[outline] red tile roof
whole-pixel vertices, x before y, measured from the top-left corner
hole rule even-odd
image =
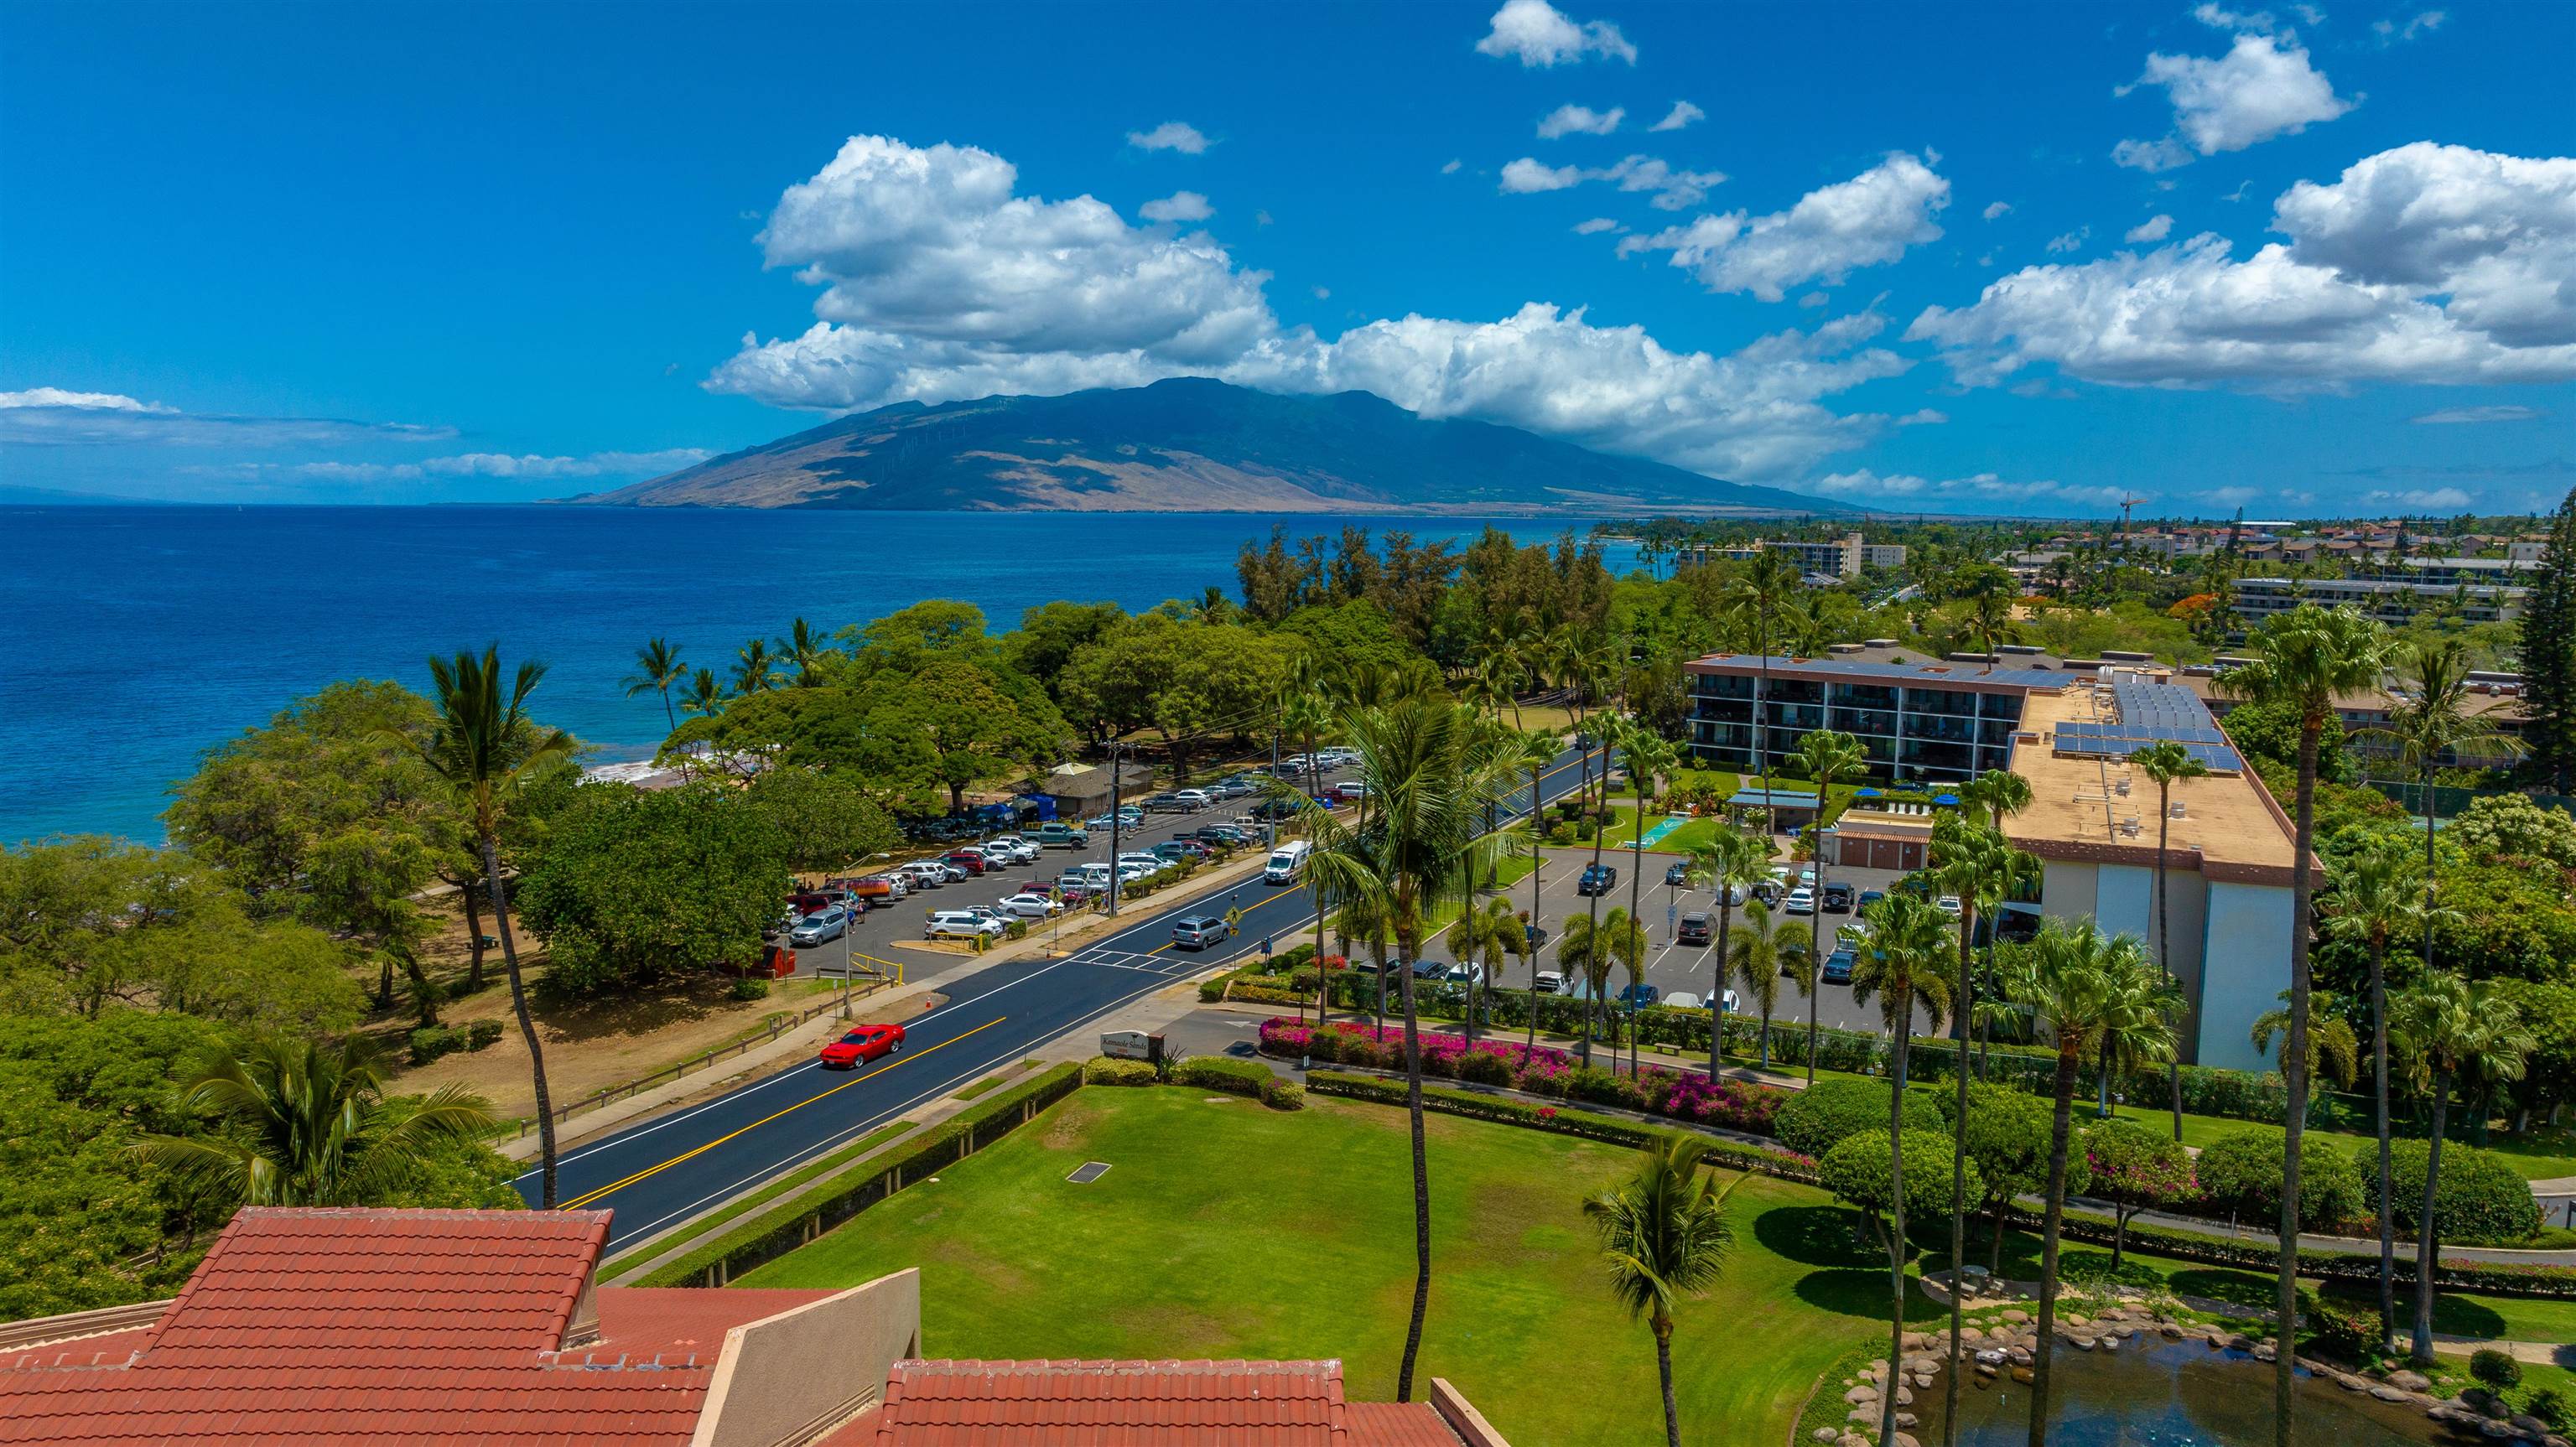
[[[699,1293],[728,1300],[731,1320],[647,1302],[638,1322],[607,1322],[598,1348],[558,1352],[582,1307],[608,1226],[608,1213],[243,1209],[155,1327],[0,1356],[0,1441],[110,1447],[120,1443],[399,1447],[556,1447],[683,1447],[693,1435],[726,1327],[781,1310],[772,1293]]]
[[[1138,1447],[1453,1447],[1458,1442],[1427,1404],[1358,1406],[1345,1403],[1338,1361],[961,1361],[905,1361],[894,1366],[881,1411],[834,1440],[852,1447]]]

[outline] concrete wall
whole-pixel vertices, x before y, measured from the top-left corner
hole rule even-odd
[[[2106,863],[2097,866],[2095,921],[2101,932],[2109,936],[2128,934],[2136,936],[2142,943],[2150,940],[2153,914],[2154,872],[2151,868]]]
[[[920,1355],[919,1273],[907,1269],[824,1299],[729,1331],[691,1447],[778,1447],[806,1443],[879,1404],[893,1363]]]
[[[2204,935],[2205,977],[2202,982],[2197,1064],[2251,1070],[2273,1068],[2271,1053],[2257,1053],[2248,1038],[2255,1018],[2278,1006],[2278,995],[2290,985],[2289,964],[2293,928],[2292,891],[2285,887],[2215,882],[2209,885]]]
[[[2044,862],[2040,908],[2044,918],[2070,920],[2093,917],[2096,913],[2099,866],[2089,862],[2050,860]]]

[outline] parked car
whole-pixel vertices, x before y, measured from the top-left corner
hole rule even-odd
[[[1011,864],[1032,863],[1038,854],[1038,846],[1022,837],[1014,835],[1005,835],[986,841],[981,847],[989,859],[999,850]]]
[[[799,946],[811,946],[842,937],[847,932],[849,917],[847,911],[838,906],[829,906],[806,916],[790,930],[790,941]]]
[[[990,869],[999,867],[996,862],[990,861],[979,851],[971,848],[953,851],[943,856],[941,862],[963,870],[961,877],[979,877]]]
[[[1562,993],[1564,988],[1564,977],[1561,973],[1553,971],[1541,971],[1535,974],[1533,988],[1537,994],[1554,995]]]
[[[1856,906],[1856,911],[1865,911],[1869,906],[1885,897],[1885,892],[1877,889],[1864,889],[1857,895]]]
[[[1042,848],[1082,849],[1088,846],[1089,840],[1088,830],[1083,826],[1059,821],[1041,825],[1036,840]]]
[[[1683,946],[1707,947],[1713,942],[1713,934],[1710,916],[1703,912],[1692,912],[1681,916],[1676,930],[1676,943]]]
[[[1366,782],[1361,780],[1345,780],[1333,786],[1332,794],[1343,803],[1357,803],[1368,795],[1369,788]]]
[[[1853,907],[1854,889],[1849,883],[1833,882],[1825,885],[1822,897],[1822,910],[1831,913],[1850,913]]]
[[[1187,806],[1182,802],[1177,793],[1168,791],[1149,796],[1141,802],[1146,814],[1187,812]]]
[[[1062,913],[1064,906],[1049,896],[1032,892],[1023,892],[1001,899],[995,907],[1002,914],[1024,918],[1043,919]]]
[[[1131,829],[1139,826],[1143,823],[1144,811],[1136,805],[1124,805],[1114,813],[1104,812],[1084,822],[1084,828],[1093,831],[1109,831],[1115,822],[1121,829]]]
[[[1241,847],[1254,841],[1255,837],[1252,832],[1232,824],[1214,824],[1199,827],[1193,836],[1208,844],[1231,848]]]
[[[940,870],[946,882],[961,882],[973,877],[968,867],[961,861],[943,858],[929,862],[935,868]]]
[[[1149,851],[1132,851],[1118,856],[1114,862],[1121,866],[1131,865],[1153,872],[1167,867],[1169,861],[1163,857]]]
[[[1171,796],[1184,812],[1200,812],[1212,806],[1216,799],[1206,791],[1198,788],[1184,788],[1173,792]]]
[[[1259,822],[1282,822],[1296,817],[1299,805],[1294,801],[1286,799],[1266,799],[1250,810],[1250,817]]]
[[[1676,991],[1664,996],[1660,1002],[1665,1008],[1682,1009],[1695,1009],[1703,1007],[1703,1002],[1699,996],[1694,993]]]
[[[826,1069],[852,1069],[864,1062],[884,1057],[900,1048],[905,1036],[903,1026],[891,1024],[870,1024],[856,1027],[823,1046],[819,1056],[819,1064]]]
[[[1001,919],[967,910],[943,910],[930,913],[925,928],[925,938],[932,940],[949,939],[997,938],[1005,933],[1006,927]]]
[[[1816,912],[1816,904],[1813,889],[1802,885],[1789,892],[1783,907],[1785,914],[1792,916],[1813,916]]]
[[[1682,886],[1688,884],[1689,864],[1685,861],[1676,861],[1667,868],[1664,875],[1664,883],[1669,886]]]
[[[1851,981],[1856,961],[1856,954],[1849,946],[1842,946],[1835,949],[1825,963],[1821,972],[1822,981],[1829,984],[1848,985]]]
[[[1196,914],[1184,916],[1175,922],[1172,929],[1172,943],[1175,948],[1199,950],[1224,941],[1235,934],[1234,927],[1221,916]]]
[[[1660,996],[1658,987],[1648,983],[1635,983],[1622,987],[1615,998],[1623,1008],[1634,1009],[1656,1004]]]
[[[1953,894],[1943,894],[1935,900],[1936,907],[1946,914],[1955,918],[1961,915],[1963,908],[1960,898]]]
[[[1618,874],[1616,867],[1608,864],[1593,864],[1585,866],[1578,879],[1576,891],[1579,898],[1606,894],[1616,885]]]

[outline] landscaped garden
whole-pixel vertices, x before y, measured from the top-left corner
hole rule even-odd
[[[1191,1090],[1088,1088],[1002,1142],[890,1199],[834,1233],[739,1280],[743,1286],[839,1287],[912,1265],[923,1270],[924,1351],[944,1356],[1341,1358],[1355,1399],[1391,1398],[1412,1281],[1411,1207],[1404,1114],[1379,1106],[1312,1097],[1305,1111],[1274,1112],[1251,1100]],[[1661,1425],[1651,1337],[1616,1305],[1581,1201],[1634,1171],[1637,1152],[1567,1136],[1436,1115],[1428,1120],[1435,1272],[1421,1373],[1449,1378],[1514,1442],[1630,1444],[1655,1438]],[[1822,1371],[1849,1353],[1885,1341],[1885,1256],[1862,1246],[1857,1217],[1815,1188],[1751,1176],[1731,1199],[1735,1246],[1718,1286],[1679,1311],[1673,1344],[1684,1440],[1777,1447]],[[1088,1186],[1065,1178],[1089,1160],[1112,1168]]]

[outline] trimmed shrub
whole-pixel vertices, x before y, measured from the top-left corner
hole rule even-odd
[[[2543,1387],[2534,1391],[2525,1402],[2525,1410],[2555,1432],[2563,1434],[2572,1426],[2576,1426],[2576,1413],[2559,1391],[2553,1388]]]
[[[2499,1155],[2445,1139],[2442,1151],[2435,1209],[2436,1234],[2442,1242],[2466,1244],[2509,1244],[2526,1240],[2540,1230],[2543,1219],[2527,1181]],[[2391,1144],[2391,1175],[2394,1219],[2399,1230],[2410,1235],[2419,1230],[2430,1142],[2422,1140],[2398,1140]],[[2377,1210],[2377,1175],[2374,1158],[2364,1172],[2365,1201],[2371,1213]]]
[[[1219,1056],[1198,1056],[1182,1060],[1171,1073],[1172,1083],[1190,1088],[1212,1090],[1250,1097],[1258,1097],[1266,1084],[1277,1078],[1268,1068],[1255,1062],[1229,1059]]]
[[[2207,1204],[2220,1212],[2233,1211],[2239,1220],[2257,1223],[2277,1219],[2280,1210],[2286,1155],[2286,1133],[2267,1129],[2250,1129],[2228,1135],[2200,1151],[2195,1163],[2196,1176]],[[2309,1134],[2302,1139],[2301,1158],[2300,1225],[2308,1231],[2330,1230],[2364,1214],[2363,1175],[2350,1154],[2329,1139]]]
[[[1822,1185],[1842,1201],[1881,1219],[1893,1208],[1895,1196],[1890,1133],[1883,1127],[1848,1135],[1818,1162]],[[1906,1211],[1916,1221],[1948,1216],[1957,1149],[1949,1135],[1933,1131],[1908,1129],[1903,1135]],[[1983,1196],[1983,1183],[1972,1161],[1967,1170],[1969,1200]]]
[[[728,997],[736,1002],[764,999],[770,993],[770,981],[760,978],[744,977],[733,980],[728,987]]]
[[[2523,1375],[2520,1363],[2507,1352],[2493,1348],[2480,1348],[2471,1354],[2469,1365],[2471,1375],[2492,1391],[2500,1393],[2519,1385]]]
[[[408,1037],[408,1058],[413,1067],[424,1066],[449,1053],[463,1047],[465,1040],[464,1033],[447,1027],[425,1026],[413,1030]]]
[[[1426,1085],[1423,1092],[1425,1109],[1487,1121],[1547,1130],[1632,1148],[1645,1148],[1681,1134],[1663,1127],[1585,1111]],[[1815,1161],[1770,1147],[1715,1139],[1692,1133],[1687,1136],[1710,1163],[1810,1184],[1817,1181]],[[1406,1103],[1406,1088],[1399,1082],[1342,1072],[1315,1071],[1309,1074],[1306,1087],[1312,1092],[1400,1107]]]
[[[1458,1057],[1456,1069],[1457,1078],[1471,1083],[1499,1086],[1510,1085],[1513,1072],[1508,1062],[1501,1056],[1484,1052],[1472,1052]]]
[[[1284,1111],[1301,1110],[1304,1105],[1305,1091],[1303,1087],[1283,1078],[1273,1077],[1262,1085],[1259,1098],[1265,1106]]]
[[[1869,1129],[1886,1130],[1890,1113],[1892,1085],[1882,1080],[1823,1080],[1787,1101],[1777,1112],[1776,1131],[1782,1143],[1798,1153],[1822,1158],[1842,1141]],[[1907,1108],[1909,1134],[1917,1128],[1949,1133],[1947,1098],[1929,1087],[1909,1086]]]
[[[497,1019],[479,1019],[468,1023],[465,1029],[467,1037],[466,1048],[470,1051],[480,1051],[498,1042],[505,1030],[503,1022]]]
[[[2320,1293],[2307,1298],[2302,1310],[2309,1337],[2307,1347],[2340,1361],[2356,1365],[2366,1362],[2384,1347],[2379,1317],[2374,1305],[2342,1302]]]
[[[1141,1086],[1154,1084],[1158,1078],[1152,1062],[1096,1056],[1083,1065],[1083,1079],[1085,1084],[1121,1086]]]

